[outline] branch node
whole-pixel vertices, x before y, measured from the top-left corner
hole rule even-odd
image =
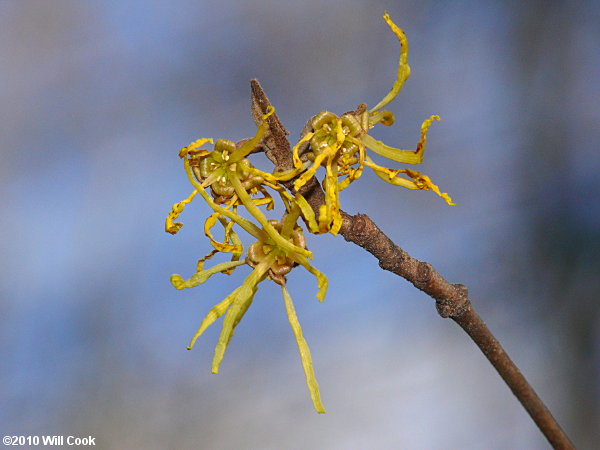
[[[354,218],[354,220],[352,226],[352,232],[358,236],[356,237],[360,237],[362,238],[366,237],[366,233],[365,230],[367,227],[367,220],[365,215],[361,214],[357,214]]]
[[[452,285],[460,292],[460,295],[467,299],[468,299],[468,287],[463,284],[457,283]]]
[[[418,262],[415,279],[413,284],[418,288],[426,291],[426,287],[430,282],[432,278],[432,274],[433,268],[429,263],[423,262]]]
[[[466,286],[462,284],[455,284],[451,285],[455,288],[455,295],[446,298],[436,299],[436,308],[439,315],[443,318],[456,318],[461,316],[471,309],[471,304],[468,295],[468,290]]]

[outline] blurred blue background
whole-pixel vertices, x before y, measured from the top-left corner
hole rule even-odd
[[[242,267],[232,277],[216,276],[200,288],[179,293],[168,282],[171,273],[192,275],[197,258],[210,250],[200,230],[209,209],[198,201],[183,212],[184,229],[175,237],[164,233],[164,219],[173,204],[191,192],[177,154],[181,147],[200,137],[242,139],[256,133],[250,113],[249,79],[258,78],[294,140],[309,117],[325,108],[340,114],[363,102],[373,105],[388,91],[395,76],[399,45],[380,16],[385,9],[408,36],[412,76],[390,107],[398,119],[394,127],[374,129],[374,135],[390,145],[414,149],[422,120],[436,113],[443,119],[431,127],[422,171],[453,197],[458,206],[450,207],[431,192],[414,192],[387,185],[369,173],[341,194],[345,211],[368,213],[388,235],[411,254],[432,264],[451,281],[468,284],[475,306],[580,449],[599,446],[600,400],[600,151],[600,8],[597,1],[303,1],[135,1],[5,0],[0,3],[0,112],[2,213],[0,217],[0,429],[3,435],[95,435],[98,448],[319,449],[399,448],[414,449],[487,449],[546,448],[546,441],[482,355],[453,322],[438,318],[432,300],[403,280],[380,269],[372,256],[337,236],[308,237],[315,265],[329,276],[330,288],[325,303],[317,303],[315,279],[298,269],[289,275],[289,287],[311,351],[327,414],[318,416],[313,410],[280,293],[274,283],[264,283],[236,333],[218,375],[210,375],[210,361],[221,323],[213,325],[191,353],[184,349],[203,316],[249,273]]]

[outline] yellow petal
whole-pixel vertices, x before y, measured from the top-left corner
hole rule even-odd
[[[214,274],[237,267],[246,263],[244,259],[243,261],[230,261],[218,264],[209,269],[200,271],[196,273],[188,280],[183,280],[180,275],[175,274],[170,277],[170,281],[175,288],[179,290],[186,288],[191,288],[204,283]]]
[[[224,320],[218,342],[215,348],[212,366],[212,372],[217,373],[227,347],[233,335],[235,328],[251,304],[257,289],[258,283],[263,280],[270,266],[274,261],[273,257],[267,257],[264,262],[260,263],[244,281],[242,285],[235,291],[236,293],[230,308]]]
[[[319,301],[322,302],[324,301],[327,292],[328,286],[328,280],[326,276],[321,272],[315,268],[310,264],[306,258],[297,256],[293,258],[293,259],[302,266],[308,271],[316,277],[318,285],[318,291],[316,296]]]
[[[342,168],[342,174],[346,173],[349,175],[344,179],[338,183],[338,191],[341,191],[345,189],[354,181],[360,178],[362,174],[364,166],[364,162],[366,155],[365,146],[360,140],[350,136],[348,136],[345,138],[350,140],[358,147],[359,159],[357,168],[353,168],[349,166]]]
[[[217,374],[225,352],[233,336],[236,327],[250,307],[256,292],[256,288],[249,293],[249,295],[243,295],[244,289],[240,290],[228,311],[223,322],[222,330],[215,350],[212,365],[212,373]]]
[[[337,169],[337,164],[330,158],[326,166],[326,177],[324,182],[325,188],[325,198],[326,202],[325,207],[325,214],[320,214],[319,221],[320,230],[324,232],[328,230],[334,235],[337,235],[342,223],[339,200],[338,185],[337,180],[338,176]]]
[[[315,410],[319,413],[326,413],[320,397],[319,387],[315,377],[310,350],[306,341],[303,336],[301,327],[298,320],[292,300],[284,284],[282,290],[288,319],[294,334],[300,355],[303,368],[307,384]]]
[[[264,179],[272,183],[277,183],[281,181],[287,181],[291,179],[297,175],[303,168],[303,166],[299,169],[295,168],[287,171],[273,173],[273,174],[265,172],[253,167],[249,167],[246,169],[249,173],[260,176]]]
[[[385,110],[369,114],[368,122],[370,127],[374,126],[375,124],[380,123],[386,126],[391,126],[395,122],[395,118],[392,112]]]
[[[374,112],[384,107],[395,98],[402,88],[405,81],[410,75],[410,68],[407,61],[408,55],[408,43],[404,32],[393,23],[386,12],[383,17],[399,41],[401,46],[397,77],[393,85],[391,90],[375,107],[370,110],[370,112]]]
[[[242,243],[236,232],[232,228],[235,222],[231,221],[227,222],[224,218],[218,218],[225,227],[225,232],[226,240],[229,240],[236,246],[243,249]],[[233,253],[232,256],[231,261],[237,261],[241,258],[241,253]],[[234,269],[223,270],[223,273],[228,274],[228,275],[232,273]]]
[[[281,234],[285,239],[289,239],[292,235],[292,233],[297,226],[297,220],[301,213],[301,210],[299,206],[293,203],[291,210],[288,211],[282,219],[283,223],[281,229]]]
[[[454,205],[451,198],[447,193],[443,193],[440,191],[438,186],[431,182],[429,177],[418,172],[408,169],[400,169],[394,170],[383,167],[376,164],[368,157],[365,161],[365,165],[373,169],[373,170],[378,177],[391,184],[415,190],[432,190],[446,201],[450,205]],[[408,179],[396,176],[400,174],[405,174],[413,179]]]
[[[226,235],[224,242],[220,242],[215,240],[212,235],[211,232],[212,227],[214,226],[221,215],[221,212],[215,212],[206,219],[204,226],[204,231],[205,235],[209,238],[212,246],[217,250],[221,252],[233,253],[240,254],[243,252],[243,246],[234,244],[229,244]]]
[[[427,132],[429,127],[434,120],[440,120],[440,116],[432,115],[430,118],[424,121],[421,127],[421,139],[417,144],[417,148],[415,151],[407,150],[402,150],[388,146],[368,135],[364,135],[360,139],[367,148],[382,156],[397,162],[409,164],[418,164],[422,163],[424,150],[425,150]]]
[[[312,178],[325,159],[330,159],[337,153],[345,139],[346,138],[343,132],[342,121],[338,119],[336,121],[336,142],[331,146],[324,147],[319,155],[316,156],[312,166],[301,175],[294,183],[294,189],[298,190]]]
[[[197,331],[191,340],[189,345],[187,347],[188,350],[191,350],[194,346],[196,341],[210,325],[223,315],[233,302],[235,296],[240,288],[238,288],[231,293],[228,297],[213,307],[208,313],[202,321]]]
[[[165,231],[172,234],[176,234],[180,230],[184,223],[178,222],[173,222],[181,213],[184,209],[186,204],[190,203],[195,196],[198,192],[195,190],[186,199],[173,205],[171,212],[168,215],[165,222]]]
[[[310,232],[314,234],[318,234],[320,233],[318,225],[314,211],[307,201],[302,195],[297,193],[295,197],[295,202],[301,210],[302,216],[306,222]]]
[[[264,230],[275,243],[279,247],[287,252],[298,253],[308,257],[312,259],[312,253],[305,249],[301,248],[286,240],[281,235],[266,218],[262,212],[253,202],[250,196],[245,190],[236,174],[232,173],[230,176],[230,181],[235,190],[236,193],[250,214],[260,223]]]
[[[310,132],[303,136],[300,140],[293,148],[293,155],[294,165],[296,169],[299,169],[303,167],[303,164],[300,158],[299,153],[299,148],[301,144],[305,142],[310,140],[313,136],[315,132]]]
[[[212,258],[215,254],[220,253],[215,249],[214,249],[198,260],[196,270],[196,272],[200,272],[200,271],[204,270],[204,262]]]
[[[305,170],[300,177],[294,181],[294,189],[299,190],[303,186],[313,177],[323,161],[329,156],[329,152],[323,151],[322,153],[316,156],[312,166],[307,170]]]
[[[431,190],[444,199],[447,203],[447,204],[452,206],[456,204],[453,202],[451,197],[446,193],[442,193],[437,185],[432,182],[429,177],[418,172],[407,169],[406,174],[413,178],[418,185],[420,189]]]
[[[266,121],[269,116],[273,114],[275,110],[273,106],[269,105],[267,111],[267,113],[262,116],[262,122],[258,128],[255,136],[247,141],[239,148],[234,151],[230,156],[229,160],[231,163],[236,162],[244,158],[254,150],[254,149],[260,142],[264,136],[267,128],[267,123]]]
[[[251,222],[235,213],[217,205],[195,178],[193,174],[188,160],[184,159],[184,167],[189,181],[196,189],[211,208],[216,212],[218,212],[232,220],[254,237],[263,240],[267,238],[266,233]]]
[[[209,153],[209,151],[204,149],[197,150],[207,142],[213,145],[213,139],[209,138],[201,138],[185,147],[182,148],[179,153],[179,157],[182,158],[191,153],[197,156],[203,156]]]

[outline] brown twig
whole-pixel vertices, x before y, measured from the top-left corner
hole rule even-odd
[[[345,239],[363,248],[377,258],[381,268],[392,272],[406,279],[419,289],[435,299],[437,311],[441,317],[453,319],[471,338],[492,364],[553,447],[557,449],[574,449],[573,445],[547,408],[476,312],[468,296],[467,288],[461,284],[451,284],[446,280],[428,263],[416,260],[387,237],[367,215],[359,214],[352,216],[342,211],[343,223],[339,232]],[[290,144],[286,137],[289,133],[274,113],[269,119],[269,130],[263,141],[264,150],[267,156],[275,165],[277,171],[292,169],[293,163]],[[258,124],[270,103],[258,80],[251,80],[252,98],[252,114]],[[314,178],[301,191],[317,215],[320,205],[324,204],[324,194],[318,181]],[[285,186],[292,190],[291,181]]]

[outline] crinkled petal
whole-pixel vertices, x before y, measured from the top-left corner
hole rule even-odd
[[[228,239],[227,232],[226,234],[224,242],[220,242],[214,239],[211,233],[211,230],[221,216],[222,212],[215,212],[206,219],[204,226],[204,231],[205,235],[209,238],[212,246],[217,250],[221,252],[240,254],[243,252],[243,246],[236,244],[230,244]]]
[[[400,52],[400,56],[398,68],[397,77],[393,85],[391,90],[375,107],[370,110],[370,112],[374,112],[384,107],[395,98],[402,88],[404,83],[410,75],[410,68],[407,61],[408,57],[408,43],[404,32],[392,22],[386,11],[383,17],[393,32],[397,37],[401,45]]]
[[[299,153],[299,149],[301,145],[305,142],[309,141],[314,135],[314,132],[310,132],[303,136],[300,140],[293,148],[293,157],[294,165],[296,169],[300,169],[303,168],[303,164],[300,158]]]
[[[346,137],[343,132],[342,121],[338,119],[336,122],[336,141],[333,145],[323,148],[320,154],[316,156],[312,166],[294,181],[294,189],[298,190],[312,178],[325,159],[330,160],[339,150]]]
[[[418,172],[408,169],[400,169],[394,170],[383,167],[376,164],[368,157],[365,161],[365,165],[371,168],[378,177],[389,183],[394,185],[416,190],[431,190],[441,197],[450,205],[454,205],[450,196],[446,193],[442,193],[437,185],[432,182],[429,177]],[[397,176],[399,174],[407,174],[411,179],[402,178]]]
[[[179,157],[183,158],[189,154],[196,156],[203,156],[207,155],[211,151],[204,149],[199,148],[207,142],[213,145],[214,143],[212,138],[202,138],[193,142],[187,146],[182,148],[179,153]]]
[[[372,127],[377,124],[380,123],[385,126],[391,126],[395,122],[395,118],[392,112],[385,110],[381,111],[370,113],[368,119],[369,127]]]
[[[267,205],[266,209],[271,211],[274,207],[275,203],[273,197],[261,186],[260,185],[257,189],[263,194],[263,198],[257,198],[253,199],[254,204],[257,206]]]
[[[323,232],[330,231],[333,235],[337,235],[342,223],[339,201],[337,165],[330,159],[326,167],[325,190],[325,214],[320,214],[319,219],[319,227]]]
[[[227,222],[223,217],[220,217],[219,220],[225,228],[225,237],[226,241],[231,241],[235,246],[243,249],[243,245],[238,235],[233,229],[234,222],[232,221]],[[231,261],[237,261],[240,259],[242,252],[238,253],[233,253],[232,256]],[[230,275],[233,271],[233,267],[232,269],[224,270],[223,273]]]
[[[366,155],[365,146],[360,140],[350,136],[346,137],[358,147],[359,159],[357,168],[348,167],[344,168],[346,169],[344,173],[346,173],[349,175],[344,179],[338,183],[338,191],[341,191],[345,189],[354,181],[360,178],[362,174],[364,167],[364,162]]]
[[[316,156],[314,161],[312,165],[309,169],[305,170],[300,177],[294,181],[294,189],[299,190],[303,186],[314,176],[324,160],[330,155],[329,151],[325,150],[320,154]]]
[[[184,209],[186,204],[190,203],[198,192],[199,191],[195,190],[186,199],[173,205],[171,212],[168,215],[165,222],[165,231],[172,234],[176,234],[180,230],[184,223],[178,222],[173,222],[181,213]]]

